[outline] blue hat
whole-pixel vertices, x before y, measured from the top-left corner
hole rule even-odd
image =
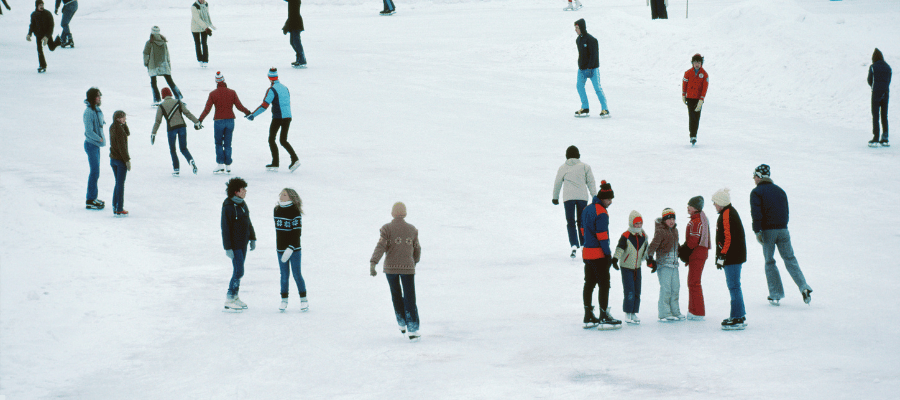
[[[268,73],[268,76],[270,80],[275,81],[273,80],[278,80],[278,75],[277,70],[275,67],[271,67]]]

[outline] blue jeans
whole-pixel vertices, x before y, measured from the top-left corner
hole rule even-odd
[[[409,332],[417,332],[419,327],[419,320],[416,303],[414,279],[414,274],[385,274],[389,284],[396,318],[399,326],[406,326]]]
[[[289,279],[292,272],[293,274],[300,297],[306,297],[306,289],[305,282],[301,274],[301,250],[295,250],[292,254],[287,263],[282,262],[281,259],[284,251],[277,251],[278,261],[281,274],[281,293],[283,298],[287,298],[289,291]]]
[[[723,268],[725,273],[727,286],[729,290],[731,299],[731,305],[730,318],[740,318],[745,316],[745,310],[740,281],[740,277],[742,264],[733,264],[731,265],[724,265]]]
[[[590,69],[578,70],[577,84],[576,87],[580,97],[582,105],[581,106],[582,109],[589,109],[588,98],[584,87],[586,80],[590,80],[595,90],[600,102],[602,110],[608,110],[606,99],[603,91],[600,85],[599,76],[599,68]]]
[[[240,281],[244,274],[244,266],[246,251],[246,249],[232,249],[234,254],[232,261],[233,267],[233,274],[229,284],[229,286],[227,294],[228,298],[233,298],[238,292],[240,284]]]
[[[622,277],[624,297],[623,308],[623,312],[628,313],[638,313],[640,306],[641,282],[641,272],[640,268],[634,270],[622,267],[620,269]]]
[[[84,149],[87,154],[90,168],[86,197],[86,201],[91,201],[96,199],[98,195],[97,183],[99,178],[99,163],[100,151],[99,147],[86,141],[84,143]]]
[[[307,63],[301,41],[300,37],[301,31],[297,30],[298,31],[290,31],[290,42],[296,54],[296,60],[299,64],[303,65]]]
[[[395,9],[395,7],[392,0],[383,0],[384,6],[384,10],[390,11],[394,11]]]
[[[888,114],[889,94],[888,90],[883,92],[872,92],[871,106],[873,121],[873,140],[878,141],[889,141],[888,122]],[[883,133],[879,139],[879,115]]]
[[[112,168],[115,179],[115,185],[113,193],[112,202],[113,211],[118,212],[123,211],[124,191],[124,185],[127,173],[126,165],[124,161],[114,159],[110,159],[110,164]]]
[[[786,229],[761,230],[763,245],[763,249],[765,260],[765,271],[769,292],[769,297],[776,300],[784,298],[784,289],[774,256],[776,246],[788,272],[801,291],[808,289],[812,290],[806,282],[793,251],[790,239],[789,231]]]
[[[232,147],[231,149],[232,136],[234,128],[234,119],[222,119],[214,121],[214,135],[216,150],[216,158],[217,164],[222,164],[231,165],[232,161]]]
[[[78,8],[78,1],[73,1],[69,3],[64,5],[62,10],[63,14],[61,21],[62,32],[60,36],[61,43],[65,43],[72,39],[72,36],[69,28],[69,24],[73,16],[76,12]]]
[[[191,155],[187,148],[186,139],[186,134],[187,132],[185,126],[168,131],[168,142],[174,170],[180,169],[179,161],[176,153],[175,142],[177,137],[180,151],[189,163],[193,160]]]
[[[582,230],[582,214],[584,209],[586,208],[587,202],[583,200],[569,200],[564,202],[564,206],[566,215],[568,236],[569,240],[571,246],[581,247],[584,242]]]

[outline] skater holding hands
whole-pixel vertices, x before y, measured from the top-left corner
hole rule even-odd
[[[678,251],[679,235],[677,230],[674,209],[667,208],[662,211],[662,217],[655,220],[655,233],[652,241],[647,248],[650,259],[648,264],[652,263],[651,272],[656,272],[660,285],[660,291],[658,303],[658,318],[662,321],[676,321],[685,319],[684,315],[680,313],[679,299],[680,285],[678,266]],[[656,255],[655,262],[652,256]]]
[[[242,105],[235,91],[228,88],[221,72],[217,72],[215,79],[218,87],[209,94],[205,107],[199,118],[200,125],[215,105],[214,122],[214,136],[216,159],[218,166],[214,174],[230,173],[232,161],[232,140],[235,116],[233,110],[234,106],[246,115],[250,115],[250,111]]]
[[[197,167],[192,156],[187,148],[186,137],[187,132],[184,118],[186,117],[193,122],[193,126],[195,130],[200,130],[202,126],[197,118],[186,108],[185,104],[180,101],[173,98],[172,93],[168,88],[163,88],[161,92],[163,97],[163,101],[158,108],[154,126],[151,135],[151,145],[155,144],[155,136],[163,118],[166,120],[168,136],[168,141],[173,167],[173,171],[172,175],[176,177],[180,176],[180,166],[178,157],[176,153],[175,145],[176,139],[179,143],[179,150],[191,166],[194,174],[197,175]]]
[[[267,110],[270,105],[272,105],[272,120],[270,127],[269,144],[272,156],[272,163],[266,166],[267,170],[272,171],[277,171],[279,164],[279,157],[278,148],[275,142],[276,135],[281,131],[280,143],[290,155],[291,161],[289,168],[291,172],[295,171],[300,165],[299,160],[291,145],[287,142],[288,131],[292,120],[290,106],[290,94],[287,88],[279,81],[278,76],[277,69],[273,66],[268,73],[268,78],[271,82],[271,86],[267,91],[262,103],[252,114],[245,116],[250,121]]]

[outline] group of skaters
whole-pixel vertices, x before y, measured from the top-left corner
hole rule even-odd
[[[687,202],[688,223],[685,230],[685,240],[680,245],[675,210],[666,207],[655,221],[655,234],[651,240],[643,228],[644,221],[639,211],[631,211],[628,217],[628,228],[620,237],[614,250],[610,248],[609,218],[608,209],[615,198],[611,183],[601,181],[600,190],[596,192],[596,183],[590,166],[581,162],[578,147],[570,146],[566,151],[566,162],[559,168],[554,184],[552,203],[558,206],[562,192],[572,259],[581,250],[584,267],[583,301],[585,312],[583,321],[585,329],[596,327],[601,330],[620,329],[623,323],[612,316],[609,305],[610,267],[620,271],[624,293],[623,306],[625,321],[631,324],[640,324],[639,314],[643,264],[658,276],[660,287],[657,318],[661,322],[704,320],[706,313],[701,282],[702,271],[711,251],[717,268],[724,271],[731,301],[729,318],[722,321],[722,330],[743,330],[746,326],[746,315],[740,281],[742,265],[746,262],[747,246],[743,223],[731,200],[730,189],[724,187],[711,196],[717,215],[714,250],[709,221],[704,211],[704,198],[696,195]],[[798,287],[804,302],[810,304],[812,289],[807,283],[794,254],[788,230],[789,212],[787,194],[771,180],[769,165],[763,164],[754,169],[753,178],[756,185],[750,195],[752,229],[763,250],[769,294],[767,300],[774,306],[778,306],[785,295],[774,254],[776,247],[788,272]],[[679,261],[688,267],[687,284],[689,295],[687,316],[681,313],[679,303],[680,284]],[[598,286],[599,317],[593,313],[593,290]]]

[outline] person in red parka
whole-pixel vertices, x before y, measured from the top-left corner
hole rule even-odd
[[[703,196],[695,196],[689,200],[687,208],[690,219],[685,232],[685,242],[679,249],[679,258],[689,266],[687,283],[689,294],[688,320],[703,320],[705,315],[705,306],[701,282],[701,277],[711,244],[709,224],[708,218],[702,210],[704,203]]]
[[[708,73],[702,68],[703,58],[699,53],[692,56],[692,68],[686,71],[684,74],[682,85],[682,100],[687,105],[689,116],[689,123],[690,141],[692,145],[696,145],[696,140],[700,116],[706,93],[708,88],[709,80]]]

